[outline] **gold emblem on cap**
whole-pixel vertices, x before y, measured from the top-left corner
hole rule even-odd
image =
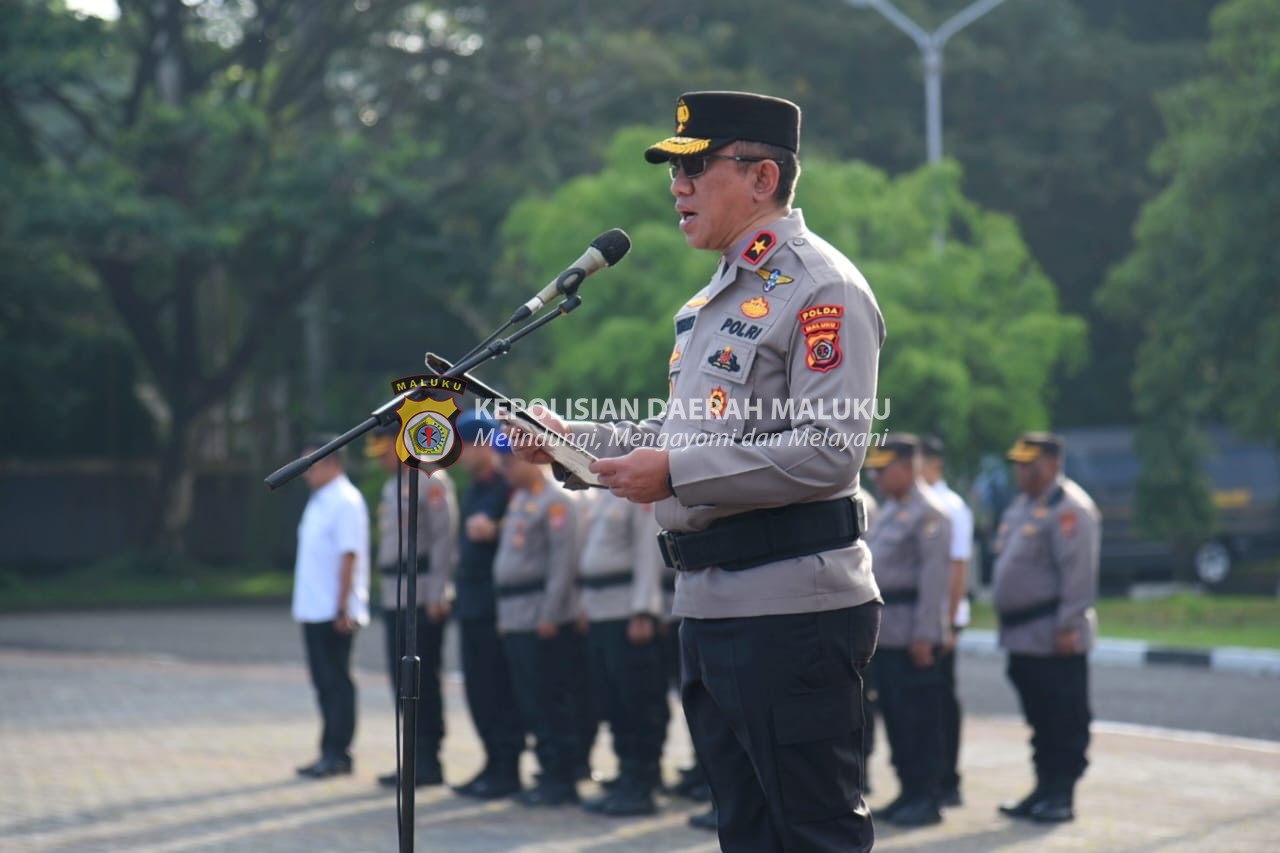
[[[675,132],[677,135],[682,134],[690,118],[690,111],[686,102],[682,99],[679,99],[676,108],[676,125]]]

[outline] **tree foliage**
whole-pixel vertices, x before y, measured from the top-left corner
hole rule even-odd
[[[868,277],[884,312],[889,335],[882,354],[879,397],[889,399],[893,427],[945,432],[959,454],[1006,442],[1020,429],[1048,426],[1051,374],[1058,365],[1079,363],[1085,341],[1083,321],[1059,313],[1054,287],[1032,259],[1011,218],[983,210],[961,195],[961,172],[953,163],[939,170],[921,169],[894,179],[863,163],[805,160],[798,196],[810,226],[853,259]],[[524,359],[525,385],[546,398],[665,398],[665,365],[673,337],[671,316],[714,271],[718,257],[689,250],[677,227],[664,171],[645,163],[639,153],[662,131],[636,128],[619,134],[611,143],[605,167],[596,175],[580,177],[550,196],[525,200],[512,211],[503,232],[508,276],[524,290],[550,278],[589,239],[598,223],[616,223],[632,235],[635,247],[627,258],[583,288],[584,308],[550,326],[551,345]],[[940,211],[949,224],[944,248],[934,250],[934,213]]]
[[[1153,159],[1154,169],[1168,184],[1143,210],[1136,231],[1136,248],[1114,272],[1101,296],[1101,305],[1139,325],[1142,331],[1133,383],[1135,405],[1144,424],[1140,445],[1146,463],[1138,511],[1149,530],[1192,542],[1212,530],[1213,516],[1199,462],[1204,450],[1197,426],[1206,421],[1227,422],[1245,435],[1280,442],[1280,292],[1275,285],[1280,256],[1274,230],[1280,219],[1280,174],[1275,156],[1280,149],[1280,4],[1270,0],[1231,0],[1214,13],[1209,73],[1166,94],[1160,104],[1170,134]]]

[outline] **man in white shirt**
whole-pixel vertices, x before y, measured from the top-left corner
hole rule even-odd
[[[943,765],[939,803],[943,806],[959,806],[962,802],[958,764],[961,712],[956,681],[955,637],[969,623],[969,602],[967,596],[967,575],[973,536],[973,515],[963,499],[949,487],[943,477],[944,447],[942,440],[935,436],[925,436],[922,441],[923,461],[922,476],[945,506],[951,521],[951,548],[950,552],[951,582],[947,611],[952,629],[951,638],[939,661],[943,677],[942,691]]]
[[[354,736],[356,716],[356,693],[349,666],[355,630],[368,623],[369,560],[370,538],[368,509],[362,496],[345,474],[342,450],[315,463],[303,476],[312,493],[299,523],[292,612],[294,620],[301,623],[309,668],[323,722],[318,761],[297,769],[300,776],[320,778],[353,772],[349,749]],[[328,443],[330,436],[319,436],[304,445],[306,454]]]

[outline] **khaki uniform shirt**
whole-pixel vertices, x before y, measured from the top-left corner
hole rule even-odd
[[[882,613],[878,647],[904,649],[917,639],[941,645],[949,620],[946,613],[951,578],[950,559],[950,522],[946,508],[928,488],[918,482],[900,499],[888,499],[879,509],[875,525],[866,539],[873,557],[876,581],[886,602]],[[895,592],[913,590],[917,593],[915,602],[890,603]]]
[[[458,510],[455,487],[451,478],[443,469],[429,474],[407,468],[400,478],[402,494],[399,503],[402,517],[397,521],[396,475],[389,477],[382,488],[378,511],[378,535],[377,564],[379,568],[381,605],[384,610],[395,610],[399,599],[402,607],[407,603],[407,577],[402,579],[398,599],[396,579],[400,561],[397,548],[398,541],[404,555],[408,552],[409,476],[419,476],[417,548],[420,569],[417,580],[417,605],[446,603],[451,597],[451,587],[457,560]]]
[[[651,504],[633,503],[604,492],[592,496],[588,507],[589,524],[580,563],[580,605],[592,622],[625,619],[638,614],[663,615],[662,575],[665,568],[657,542],[658,529]],[[592,585],[592,581],[607,580],[626,581],[607,585]]]
[[[712,277],[674,316],[675,342],[669,361],[670,395],[665,416],[636,423],[601,424],[573,423],[570,429],[598,456],[621,456],[638,446],[669,447],[670,470],[676,496],[655,504],[658,525],[676,532],[704,530],[712,521],[753,510],[854,496],[872,425],[879,352],[885,333],[881,312],[863,276],[846,257],[807,229],[799,209],[749,235]],[[678,574],[673,613],[679,617],[716,618],[823,611],[864,604],[878,596],[868,549],[860,540],[848,548],[783,560],[734,573],[712,568]]]
[[[500,633],[533,631],[539,623],[562,625],[576,618],[575,582],[580,541],[575,500],[552,479],[545,476],[535,490],[515,490],[502,524],[498,549],[493,568],[497,605],[497,626]],[[503,595],[503,587],[526,586],[533,588],[515,595]]]
[[[1058,599],[1057,611],[1017,626],[999,629],[1000,645],[1011,652],[1034,655],[1052,655],[1055,651],[1055,633],[1066,630],[1078,630],[1084,652],[1092,648],[1096,637],[1096,614],[1093,608],[1097,595],[1101,525],[1099,513],[1092,499],[1074,482],[1062,476],[1034,501],[1024,494],[1017,497],[1004,513],[995,540],[997,557],[994,568],[993,601],[997,614],[1021,610]]]

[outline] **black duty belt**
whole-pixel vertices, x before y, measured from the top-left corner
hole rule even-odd
[[[840,498],[825,501],[752,511],[717,520],[704,531],[680,533],[663,530],[657,536],[666,566],[682,572],[694,571],[714,566],[726,571],[739,571],[782,560],[848,547],[866,531],[866,514],[862,502],[856,498]]]
[[[1060,599],[1054,599],[1014,610],[997,612],[998,620],[1001,628],[1012,628],[1056,614],[1060,605]]]
[[[605,574],[589,576],[581,576],[577,578],[577,583],[580,588],[596,589],[627,585],[632,584],[634,577],[634,572],[627,570]]]
[[[495,593],[498,598],[505,598],[532,594],[544,591],[545,587],[545,580],[536,580],[520,583],[503,585],[495,587]]]
[[[674,577],[664,577],[662,580],[662,589],[666,592],[674,593],[676,582]]]
[[[900,588],[888,590],[881,590],[881,597],[885,605],[915,604],[920,596],[917,588],[912,587],[910,588]]]

